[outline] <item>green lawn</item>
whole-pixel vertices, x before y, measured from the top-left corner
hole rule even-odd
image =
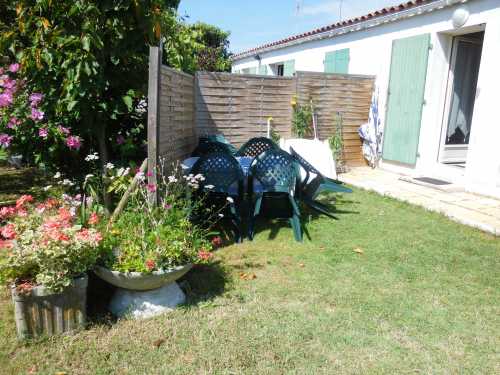
[[[284,374],[418,374],[422,373],[467,374],[499,374],[500,368],[500,241],[494,237],[455,223],[437,214],[367,192],[357,190],[337,204],[339,220],[334,222],[326,218],[311,218],[308,227],[312,239],[300,244],[294,242],[289,226],[261,224],[255,241],[226,247],[217,252],[217,265],[193,270],[182,284],[188,293],[188,304],[172,313],[144,321],[113,321],[95,313],[89,329],[72,336],[60,337],[23,344],[17,343],[14,332],[13,309],[5,292],[0,308],[0,372],[16,374],[34,370],[47,375],[63,370],[69,374]],[[98,311],[96,300],[102,302],[102,298],[91,298],[91,311]]]

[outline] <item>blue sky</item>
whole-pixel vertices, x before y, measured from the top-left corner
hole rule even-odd
[[[342,1],[342,19],[349,18],[365,14],[371,11],[403,2],[396,0],[263,0],[181,0],[179,11],[180,15],[189,17],[186,21],[191,22],[201,21],[212,24],[231,32],[230,43],[230,51],[237,52],[250,48],[294,34],[310,30],[322,26],[339,21],[340,13],[340,5]]]

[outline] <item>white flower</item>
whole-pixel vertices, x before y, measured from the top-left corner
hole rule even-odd
[[[105,166],[106,169],[110,170],[114,168],[114,165],[112,163],[108,162]]]
[[[54,179],[58,179],[61,178],[61,174],[62,173],[58,172],[53,176]]]
[[[140,181],[144,181],[145,179],[145,174],[143,172],[139,172],[136,174],[136,178]]]
[[[92,153],[94,154],[90,154],[85,157],[85,161],[89,162],[91,161],[98,160],[99,158],[98,154],[97,153],[97,152]]]
[[[74,186],[75,184],[75,183],[68,179],[64,179],[62,182],[62,185],[69,186]]]
[[[219,213],[218,216],[222,218],[223,217],[225,216],[221,213]]]
[[[208,189],[213,189],[214,187],[214,185],[206,185],[205,188]]]
[[[228,196],[226,199],[229,203],[234,203],[234,199],[233,198]]]
[[[178,181],[176,177],[172,175],[167,177],[169,178],[168,179],[169,183],[174,183]]]
[[[52,187],[52,185],[48,185],[44,187],[43,190],[46,191],[50,190]]]
[[[87,206],[91,206],[93,202],[93,198],[90,196],[86,198],[86,204]]]
[[[198,174],[194,176],[195,181],[196,180],[200,180],[203,181],[204,179],[203,175],[202,174]]]

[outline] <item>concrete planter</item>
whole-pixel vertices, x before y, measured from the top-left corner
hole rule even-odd
[[[72,284],[60,293],[54,293],[42,286],[35,287],[28,293],[20,293],[15,286],[11,286],[11,293],[14,304],[15,316],[18,338],[23,339],[45,335],[49,336],[84,328],[86,324],[86,310],[88,277],[85,275],[74,279]]]
[[[192,264],[186,264],[188,265],[179,266],[168,270],[156,271],[151,273],[131,272],[126,273],[124,272],[113,271],[101,266],[96,266],[94,272],[101,278],[107,282],[119,288],[137,291],[144,291],[156,289],[175,281],[185,274],[192,268]]]
[[[104,267],[96,266],[94,272],[101,278],[117,288],[109,304],[109,309],[116,317],[131,317],[136,319],[152,317],[170,311],[180,304],[185,303],[185,295],[175,281],[184,275],[192,268],[192,263],[187,265],[176,267],[172,269],[150,273],[131,272],[127,273],[112,271]]]

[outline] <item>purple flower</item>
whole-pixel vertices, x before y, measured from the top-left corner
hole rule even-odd
[[[5,147],[5,148],[9,147],[13,138],[13,136],[9,136],[8,134],[3,133],[1,134],[0,135],[0,146]]]
[[[45,114],[44,112],[39,110],[35,108],[32,108],[31,111],[31,119],[33,119],[35,121],[39,121],[43,119]]]
[[[7,123],[7,128],[14,129],[19,125],[21,124],[21,121],[15,117],[11,117],[9,120],[8,125]]]
[[[34,93],[30,95],[29,99],[31,106],[32,107],[36,107],[42,101],[44,96],[43,95],[42,93]]]
[[[165,210],[168,210],[172,208],[172,205],[170,204],[165,204],[164,207]]]
[[[48,135],[48,130],[45,128],[40,128],[38,132],[39,137],[46,139]]]
[[[124,139],[123,135],[119,135],[116,137],[116,141],[118,145],[123,145],[121,144],[125,143],[125,137]]]
[[[7,76],[7,77],[2,80],[2,85],[5,89],[10,91],[15,92],[17,88],[17,81],[12,79]]]
[[[9,71],[13,73],[19,72],[18,71],[20,68],[20,64],[18,63],[14,63],[9,66]]]
[[[66,145],[71,149],[73,149],[78,150],[81,146],[82,141],[81,141],[80,137],[76,136],[69,136],[66,140]]]
[[[70,133],[70,129],[62,126],[63,125],[59,125],[58,128],[58,129],[61,133],[65,135],[69,135]]]
[[[0,108],[9,106],[12,104],[13,100],[12,92],[8,91],[6,91],[0,94]]]

